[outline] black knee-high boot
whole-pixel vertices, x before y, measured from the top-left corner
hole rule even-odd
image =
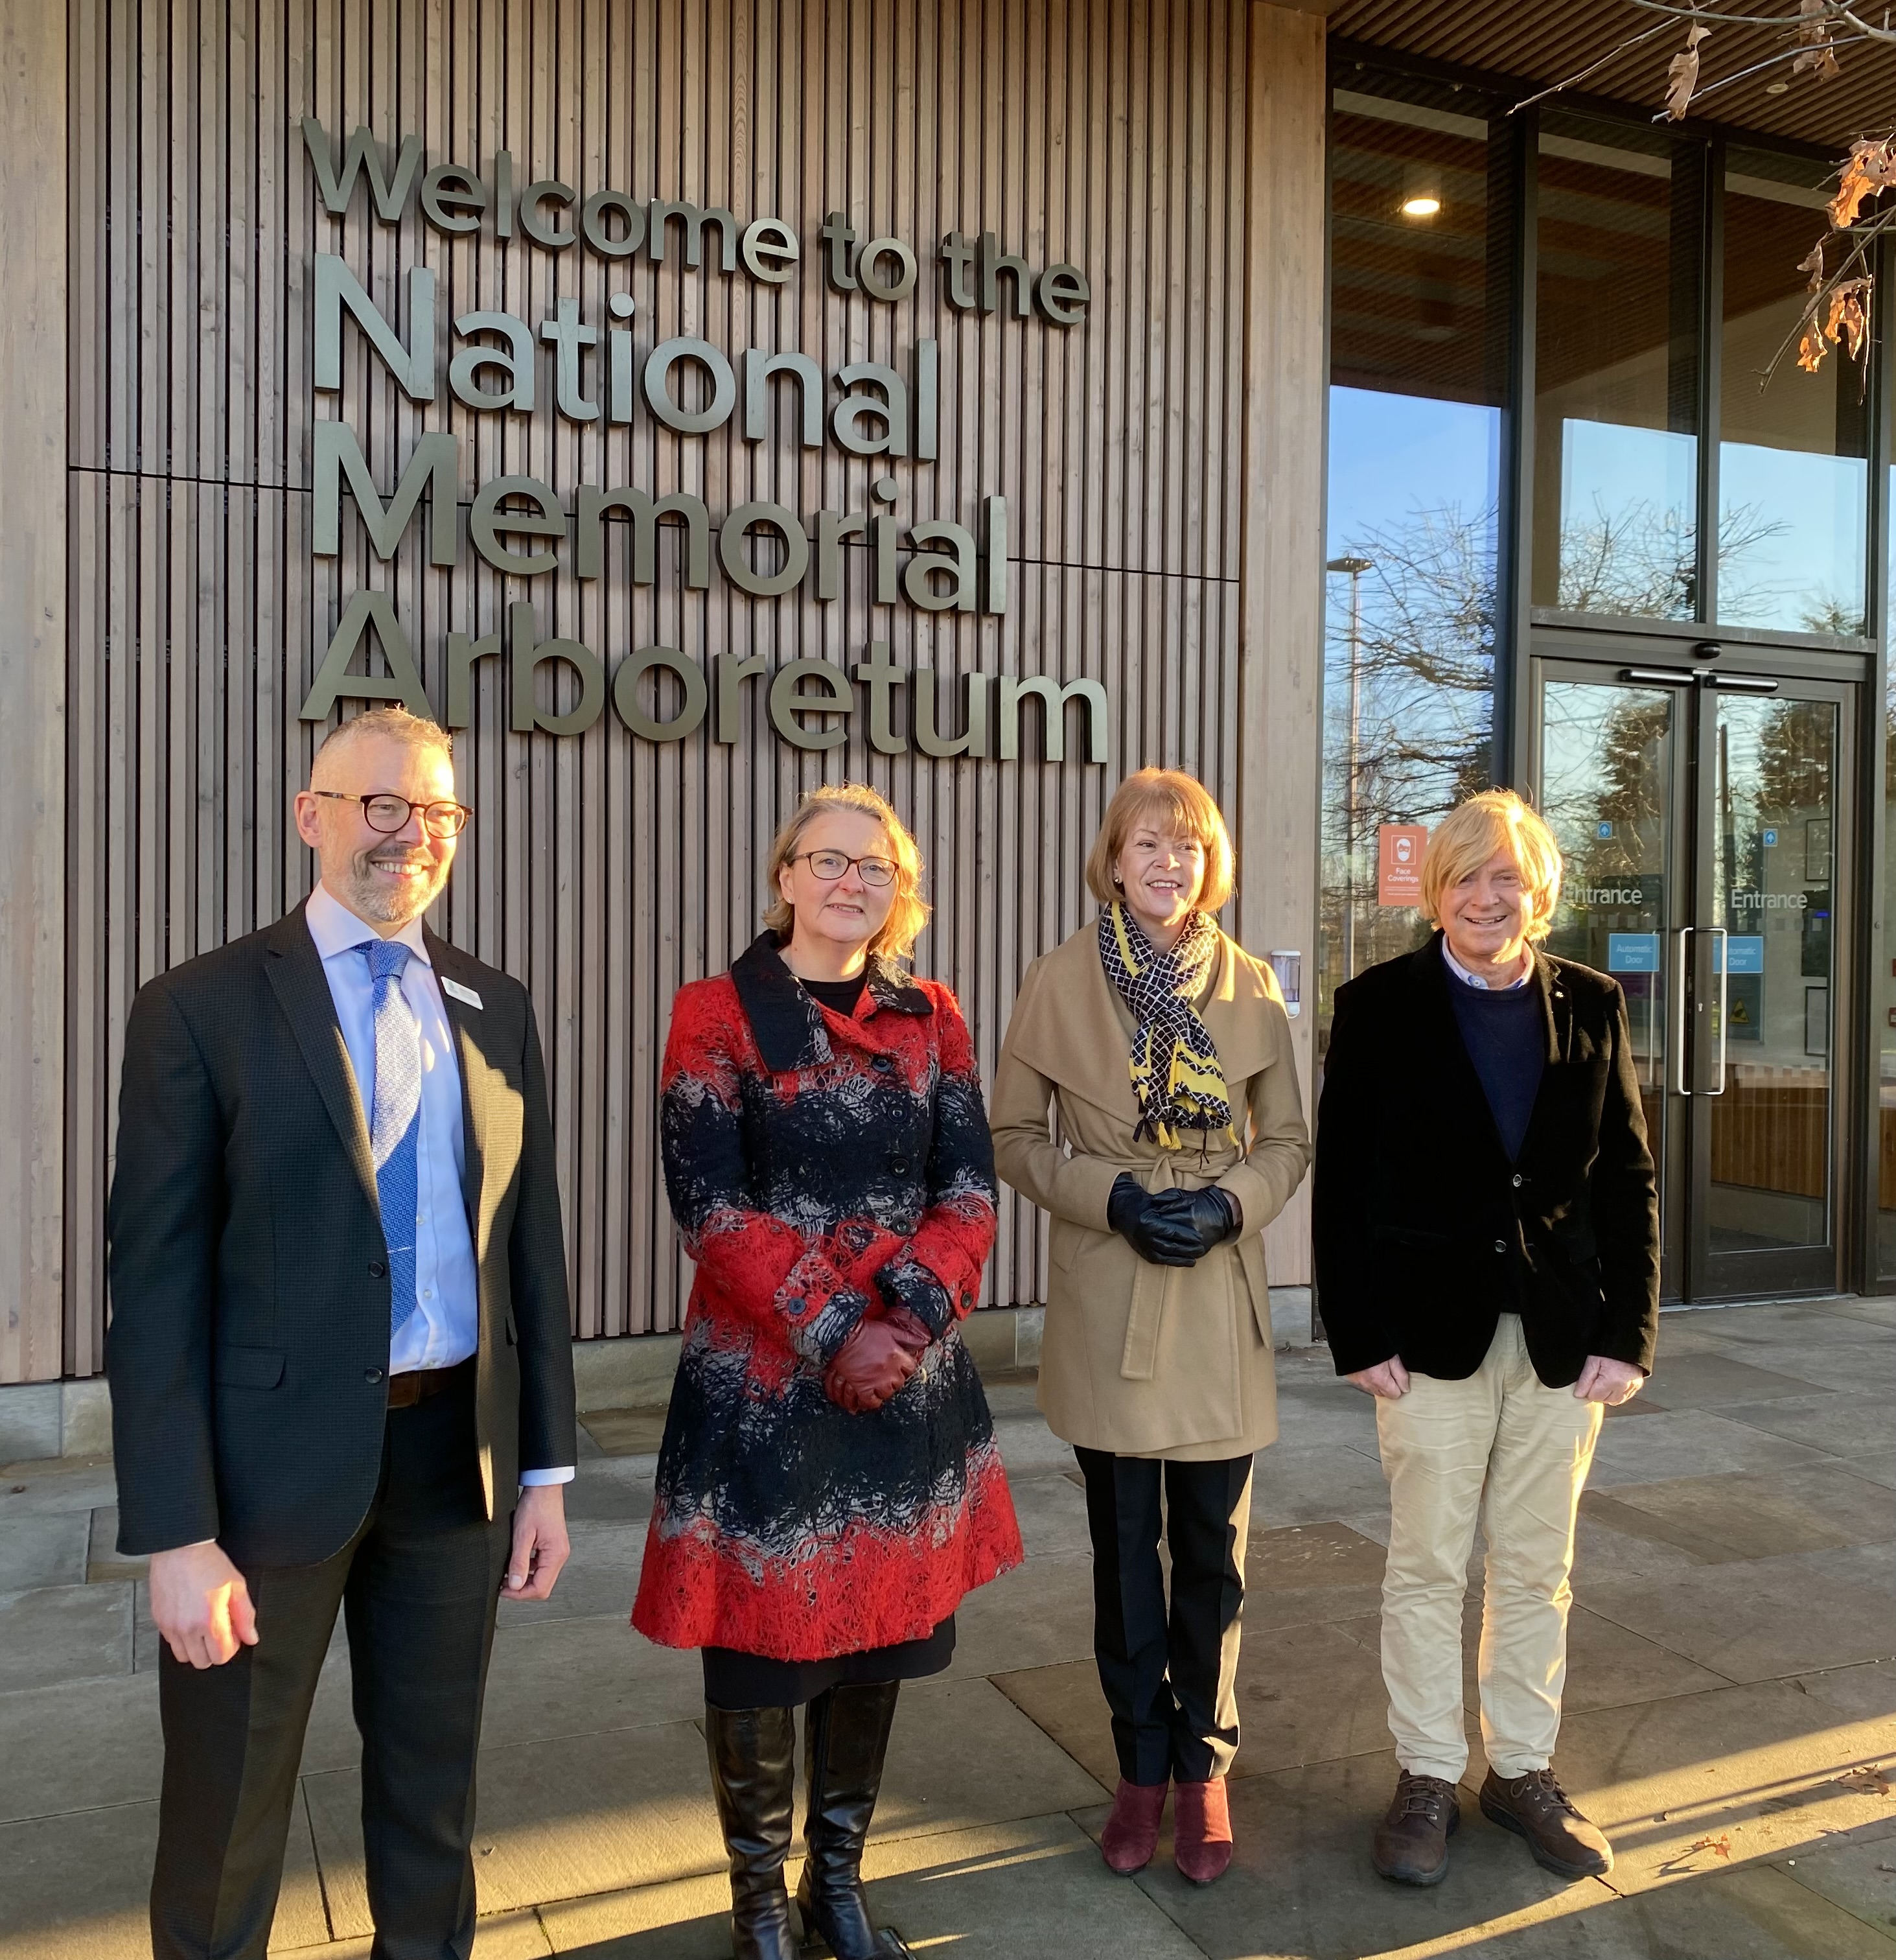
[[[729,1862],[732,1904],[732,1945],[735,1960],[794,1960],[799,1949],[792,1934],[783,1869],[791,1841],[794,1818],[795,1777],[795,1710],[786,1707],[726,1711],[707,1704],[706,1729],[713,1790]]]
[[[879,1790],[900,1683],[837,1686],[810,1703],[806,1720],[805,1757],[808,1792],[805,1833],[808,1852],[797,1896],[805,1934],[827,1940],[837,1960],[882,1960],[910,1952],[893,1933],[877,1931],[869,1915],[861,1876],[861,1862]]]

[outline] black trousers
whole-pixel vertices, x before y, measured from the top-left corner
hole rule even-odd
[[[259,1637],[223,1666],[199,1671],[162,1653],[159,1696],[166,1754],[151,1913],[154,1960],[263,1960],[274,1917],[307,1720],[339,1605],[346,1616],[356,1722],[363,1739],[362,1816],[375,1960],[467,1960],[476,1927],[472,1858],[475,1759],[497,1598],[510,1545],[510,1519],[486,1521],[478,1466],[472,1369],[463,1379],[429,1399],[389,1412],[378,1494],[353,1540],[317,1567],[246,1568]]]
[[[1165,1462],[1076,1449],[1084,1478],[1094,1558],[1096,1659],[1123,1778],[1138,1784],[1203,1780],[1227,1774],[1240,1740],[1234,1682],[1239,1653],[1253,1457],[1196,1462]],[[1158,1551],[1161,1533],[1170,1558],[1170,1605]]]

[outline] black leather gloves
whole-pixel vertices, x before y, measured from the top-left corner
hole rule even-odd
[[[1243,1227],[1240,1209],[1228,1192],[1215,1185],[1197,1190],[1176,1188],[1148,1194],[1130,1172],[1120,1172],[1109,1196],[1107,1221],[1147,1262],[1188,1268],[1218,1245],[1237,1235]]]
[[[1164,1266],[1189,1267],[1195,1264],[1202,1249],[1200,1238],[1188,1220],[1161,1207],[1161,1198],[1147,1192],[1130,1172],[1120,1172],[1109,1195],[1107,1215],[1110,1227],[1123,1236],[1142,1259]]]
[[[1151,1201],[1154,1208],[1188,1225],[1198,1237],[1198,1256],[1202,1256],[1230,1238],[1236,1237],[1242,1228],[1241,1213],[1235,1200],[1222,1188],[1215,1185],[1195,1190],[1174,1188],[1155,1195]]]

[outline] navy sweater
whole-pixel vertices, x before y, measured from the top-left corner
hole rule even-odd
[[[1469,985],[1450,969],[1447,981],[1456,1018],[1468,1052],[1482,1086],[1504,1149],[1511,1160],[1518,1157],[1539,1089],[1545,1063],[1547,1039],[1539,986],[1530,984],[1504,989],[1482,989]]]

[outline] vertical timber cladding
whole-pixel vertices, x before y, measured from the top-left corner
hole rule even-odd
[[[681,982],[724,966],[755,931],[768,839],[804,788],[846,776],[874,781],[910,819],[928,857],[935,916],[916,961],[958,991],[989,1074],[1020,972],[1088,915],[1079,867],[1106,796],[1123,772],[1151,761],[1195,770],[1231,808],[1237,793],[1247,246],[1248,12],[1242,0],[1145,8],[1097,0],[825,0],[669,3],[95,0],[71,9],[68,840],[68,1372],[100,1366],[103,1198],[123,1017],[141,981],[280,915],[306,892],[310,867],[286,813],[322,725],[299,716],[340,621],[359,594],[382,593],[437,713],[449,707],[449,635],[500,644],[475,665],[458,768],[474,807],[443,924],[456,941],[529,980],[548,1051],[581,1335],[674,1327],[687,1289],[656,1165],[653,1104],[669,999]],[[516,654],[526,635],[580,643],[611,676],[636,648],[676,648],[698,673],[761,654],[770,670],[677,740],[634,733],[610,700],[583,733],[516,732]],[[840,746],[797,747],[767,714],[770,673],[795,659],[853,670],[876,641],[897,667],[938,675],[943,730],[964,727],[967,676],[988,676],[988,756],[923,755],[900,687],[887,753],[872,743],[870,686],[856,682],[847,718],[780,717]],[[970,610],[887,602],[865,536],[840,542],[838,597],[818,597],[818,511],[894,518],[905,566],[918,522],[960,524],[983,549]],[[577,507],[585,486],[699,498],[710,520],[708,577],[695,586],[680,526],[660,523],[649,584],[635,581],[631,528],[608,523],[602,576],[580,578]],[[459,504],[450,535],[425,495],[383,557],[343,482],[332,545],[317,490],[319,443],[352,450],[385,502],[437,431]],[[734,412],[707,434],[666,426],[645,383],[655,348],[706,342],[733,371]],[[513,317],[531,337],[532,411],[468,406],[449,384],[451,361],[507,334],[454,330],[468,313]],[[472,539],[476,493],[503,476],[536,479],[553,493],[557,536],[504,535],[497,549],[551,552],[554,569],[521,576],[497,570]],[[907,390],[906,453],[853,454],[835,434],[844,368],[888,368]],[[1022,260],[1032,281],[1064,263],[1069,325],[1002,272],[992,311],[951,303],[942,242],[952,232]],[[808,572],[779,596],[754,596],[728,568],[779,563],[764,533],[722,551],[725,516],[754,502],[796,513],[811,542]],[[827,214],[913,253],[913,290],[889,299],[837,288],[823,232]],[[786,226],[799,256],[723,266],[718,228],[706,224],[697,266],[656,199]],[[745,437],[745,352],[804,355],[820,377],[820,441],[803,446],[795,379],[773,378],[761,440]],[[1043,1250],[1033,1213],[1006,1202],[989,1300],[1041,1298]],[[339,166],[353,130],[367,128],[394,220],[383,221],[366,158],[344,213],[329,210],[304,123]],[[1002,677],[1096,683],[1057,717],[1027,699],[1013,759],[999,754]],[[338,375],[322,372],[318,284],[360,288],[337,312]],[[541,243],[603,192],[595,229],[636,252]],[[718,368],[683,358],[669,376],[675,407],[705,408]],[[555,660],[533,676],[542,716],[573,709],[578,676]],[[434,328],[404,387],[394,368],[431,275]],[[678,717],[689,692],[662,673],[638,690],[647,716]],[[421,155],[398,209],[392,192],[407,138]],[[386,671],[372,631],[351,671]],[[899,285],[901,253],[886,251],[872,276]],[[598,338],[557,344],[562,315]]]

